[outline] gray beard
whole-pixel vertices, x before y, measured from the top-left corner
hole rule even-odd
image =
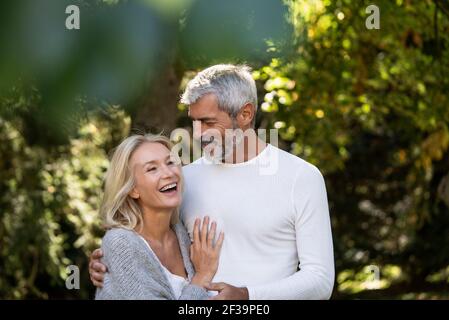
[[[238,135],[233,135],[228,137],[225,131],[225,135],[220,146],[220,147],[216,146],[215,148],[220,148],[221,146],[221,150],[215,149],[212,156],[210,160],[211,160],[215,163],[224,163],[226,159],[229,159],[233,155],[234,147],[239,145],[243,140],[242,136]],[[235,118],[232,118],[232,130],[239,129]]]
[[[227,158],[231,157],[232,154],[235,146],[238,146],[243,141],[243,137],[239,135],[236,136],[234,135],[227,140],[225,135],[224,147],[222,148],[221,159],[218,159],[222,162],[224,162]],[[232,130],[240,129],[239,128],[235,117],[232,117]]]

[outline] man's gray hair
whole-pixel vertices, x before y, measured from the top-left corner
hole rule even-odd
[[[251,103],[257,112],[257,92],[255,82],[251,75],[251,68],[245,65],[219,64],[210,67],[200,72],[188,83],[185,91],[181,97],[181,103],[188,105],[194,104],[202,97],[208,94],[214,94],[217,98],[219,108],[228,113],[231,117],[235,118],[242,107],[246,104]],[[255,123],[255,114],[251,125],[254,127]]]

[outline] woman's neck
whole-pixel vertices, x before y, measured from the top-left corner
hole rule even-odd
[[[150,241],[162,245],[169,242],[170,237],[170,223],[171,217],[173,213],[172,210],[168,211],[155,211],[144,207],[143,212],[143,217],[141,226],[138,228],[138,232],[148,241]]]

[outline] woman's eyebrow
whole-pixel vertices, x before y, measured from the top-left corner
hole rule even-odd
[[[158,162],[158,160],[151,160],[147,161],[143,163],[142,162],[142,166],[146,165],[147,164],[153,164]],[[168,155],[163,159],[165,160],[170,159],[171,155],[170,154]]]

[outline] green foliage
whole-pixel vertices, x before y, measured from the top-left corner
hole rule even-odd
[[[372,1],[287,0],[290,27],[269,15],[285,10],[278,4],[256,7],[256,1],[243,1],[245,10],[234,14],[235,3],[179,0],[169,5],[167,1],[112,1],[79,1],[86,14],[82,32],[69,34],[52,24],[64,18],[63,2],[54,8],[47,0],[38,5],[50,11],[37,19],[34,0],[0,4],[0,19],[15,32],[0,32],[0,40],[6,47],[0,53],[0,262],[0,298],[87,298],[94,292],[87,275],[87,255],[98,246],[101,233],[98,211],[104,173],[108,163],[107,153],[130,132],[129,101],[141,108],[135,93],[145,89],[176,48],[181,47],[179,70],[218,61],[251,59],[247,62],[257,67],[253,75],[257,81],[261,103],[260,126],[280,129],[281,145],[291,152],[317,165],[325,175],[332,218],[337,275],[336,297],[393,297],[406,299],[439,297],[435,289],[447,288],[449,255],[444,248],[449,247],[449,6],[443,1],[378,0],[376,4],[381,8],[381,30],[367,30],[365,9]],[[70,291],[65,288],[66,265],[76,264],[81,270],[81,291]],[[379,266],[381,278],[376,295],[368,296],[369,265]],[[34,21],[37,28],[19,28],[25,21]],[[185,78],[191,78],[196,70],[187,70]],[[127,102],[121,107],[109,105],[121,101]],[[186,111],[180,106],[180,121]],[[163,109],[167,101],[157,101]],[[419,292],[432,285],[426,294]]]
[[[100,228],[98,209],[102,187],[102,180],[108,161],[105,151],[109,149],[128,134],[130,119],[121,110],[111,107],[87,116],[81,123],[78,133],[72,137],[67,145],[45,148],[39,145],[31,145],[25,138],[22,132],[24,122],[21,117],[12,117],[12,112],[5,112],[0,119],[0,296],[4,298],[39,298],[75,296],[87,298],[91,288],[84,285],[79,292],[71,292],[65,289],[66,267],[72,263],[80,267],[85,285],[87,278],[86,255],[99,245]],[[30,105],[35,101],[16,91],[13,96],[1,100],[0,110],[13,111],[25,110],[25,105]]]
[[[292,152],[316,164],[325,173],[331,205],[337,264],[338,269],[357,268],[361,265],[376,264],[380,266],[393,263],[399,265],[404,271],[404,279],[412,283],[424,283],[424,277],[449,265],[449,254],[439,248],[448,246],[449,209],[437,195],[438,187],[449,170],[449,95],[449,17],[439,11],[435,17],[435,3],[428,1],[380,1],[376,3],[381,9],[381,30],[367,30],[365,25],[367,1],[290,1],[297,34],[297,58],[289,60],[273,59],[270,64],[254,72],[254,77],[262,83],[261,93],[264,98],[261,108],[267,125],[279,128],[281,136],[288,144]],[[343,287],[346,280],[339,278]]]

